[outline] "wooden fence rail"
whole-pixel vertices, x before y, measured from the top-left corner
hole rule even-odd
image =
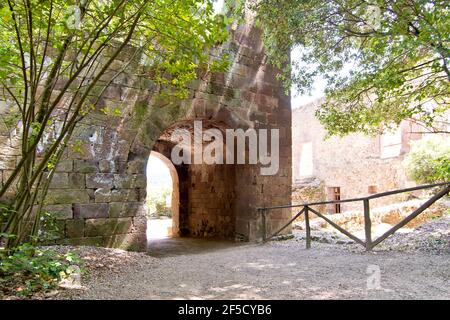
[[[371,250],[377,245],[393,234],[399,229],[407,224],[437,201],[446,195],[450,192],[450,182],[443,183],[423,185],[410,188],[401,189],[375,194],[365,197],[356,198],[331,201],[315,202],[292,205],[284,205],[260,208],[258,210],[262,216],[262,234],[263,241],[267,241],[278,235],[301,215],[305,214],[306,247],[308,250],[311,246],[311,242],[310,213],[313,213],[324,220],[336,229],[357,243],[365,247],[367,251]],[[370,200],[392,195],[402,193],[426,189],[434,188],[437,187],[443,187],[442,189],[401,221],[375,240],[372,240],[372,234],[371,230],[372,224],[370,213]],[[364,224],[365,240],[363,241],[340,226],[332,221],[323,214],[312,208],[312,206],[320,205],[344,203],[350,202],[362,202],[364,210]],[[282,227],[270,236],[267,236],[267,217],[272,210],[287,208],[302,208],[299,212]]]

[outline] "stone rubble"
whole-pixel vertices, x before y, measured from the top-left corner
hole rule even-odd
[[[375,251],[422,252],[435,255],[450,255],[450,215],[445,215],[444,217],[426,222],[414,229],[401,229],[393,235],[389,237],[374,248]],[[316,242],[332,244],[341,244],[348,249],[355,251],[365,250],[364,248],[336,230],[324,229],[312,229],[311,235],[311,239]],[[385,232],[388,225],[373,225],[373,229],[375,238]],[[304,230],[295,230],[294,233],[297,240],[304,241],[306,237]],[[363,230],[362,231],[352,233],[364,241]],[[382,227],[377,230],[378,226]]]

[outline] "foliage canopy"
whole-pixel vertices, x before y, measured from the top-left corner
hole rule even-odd
[[[450,2],[445,0],[273,0],[261,0],[255,7],[259,24],[263,28],[265,41],[272,61],[284,71],[282,76],[288,87],[293,83],[301,94],[310,90],[316,76],[320,75],[327,81],[326,100],[316,114],[330,134],[344,135],[353,132],[377,133],[381,129],[398,125],[402,119],[414,119],[430,127],[450,106]],[[295,47],[300,49],[300,64],[290,67],[283,53]]]
[[[187,93],[187,83],[197,77],[197,69],[221,70],[227,67],[223,60],[211,60],[208,50],[227,40],[227,18],[214,12],[211,0],[68,0],[7,0],[0,3],[0,116],[6,126],[20,138],[21,155],[15,169],[0,189],[0,198],[9,193],[16,195],[8,209],[11,214],[2,233],[18,235],[13,242],[20,243],[24,240],[26,226],[20,226],[23,221],[34,219],[35,223],[31,227],[31,234],[37,234],[39,214],[33,217],[34,207],[40,212],[56,165],[67,146],[75,126],[96,109],[96,105],[104,92],[125,70],[133,76],[144,76],[155,84],[155,94],[163,95],[167,98],[184,98]],[[122,109],[100,110],[109,115],[121,115]]]

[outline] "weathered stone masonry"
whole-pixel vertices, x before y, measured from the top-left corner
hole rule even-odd
[[[333,195],[328,190],[339,186],[341,199],[357,198],[375,193],[410,187],[416,184],[407,177],[402,164],[403,160],[410,150],[411,142],[419,139],[424,135],[420,133],[423,129],[418,125],[408,121],[403,121],[392,138],[389,134],[372,137],[354,133],[343,138],[334,136],[326,139],[326,131],[315,116],[315,112],[322,102],[319,100],[293,109],[293,125],[292,130],[294,147],[293,152],[293,202],[300,203],[333,200]],[[395,196],[385,197],[371,201],[372,207],[390,204],[403,200],[404,194]],[[355,203],[341,203],[341,212],[352,210],[363,212],[362,202]],[[332,213],[333,206],[328,205],[319,207],[322,212],[326,211]],[[304,148],[305,144],[310,146],[309,151]],[[385,152],[389,150],[391,154]]]
[[[170,104],[155,98],[153,93],[154,87],[150,79],[136,77],[125,73],[118,77],[103,95],[94,112],[77,127],[72,141],[82,141],[81,150],[69,147],[58,167],[47,199],[46,210],[58,213],[61,233],[59,242],[70,244],[97,245],[142,250],[146,245],[146,220],[144,206],[146,183],[145,169],[149,154],[153,149],[167,156],[173,143],[169,138],[171,130],[181,126],[190,126],[194,120],[203,120],[203,124],[225,128],[278,128],[280,132],[280,169],[275,176],[261,176],[259,165],[187,165],[177,166],[180,188],[180,201],[179,234],[203,237],[237,238],[251,241],[261,238],[261,223],[256,208],[265,205],[290,203],[291,191],[291,121],[290,100],[279,83],[275,79],[275,70],[266,63],[259,31],[249,26],[242,26],[233,30],[232,39],[225,47],[232,53],[232,63],[228,73],[200,74],[200,80],[193,81],[190,97],[180,103]],[[0,161],[0,181],[5,181],[17,160],[19,144],[1,127],[0,148],[3,155]],[[277,228],[290,217],[290,210],[281,210],[272,215],[268,221],[268,232]],[[123,112],[120,117],[107,116],[98,110],[103,108],[121,106]],[[122,63],[119,58],[111,68],[120,68]]]

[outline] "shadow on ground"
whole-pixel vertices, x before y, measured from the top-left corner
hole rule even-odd
[[[242,245],[242,244],[229,240],[218,240],[182,237],[166,237],[168,238],[154,239],[149,239],[147,246],[147,254],[154,257],[166,257],[182,255],[188,255],[199,254],[233,248]]]

